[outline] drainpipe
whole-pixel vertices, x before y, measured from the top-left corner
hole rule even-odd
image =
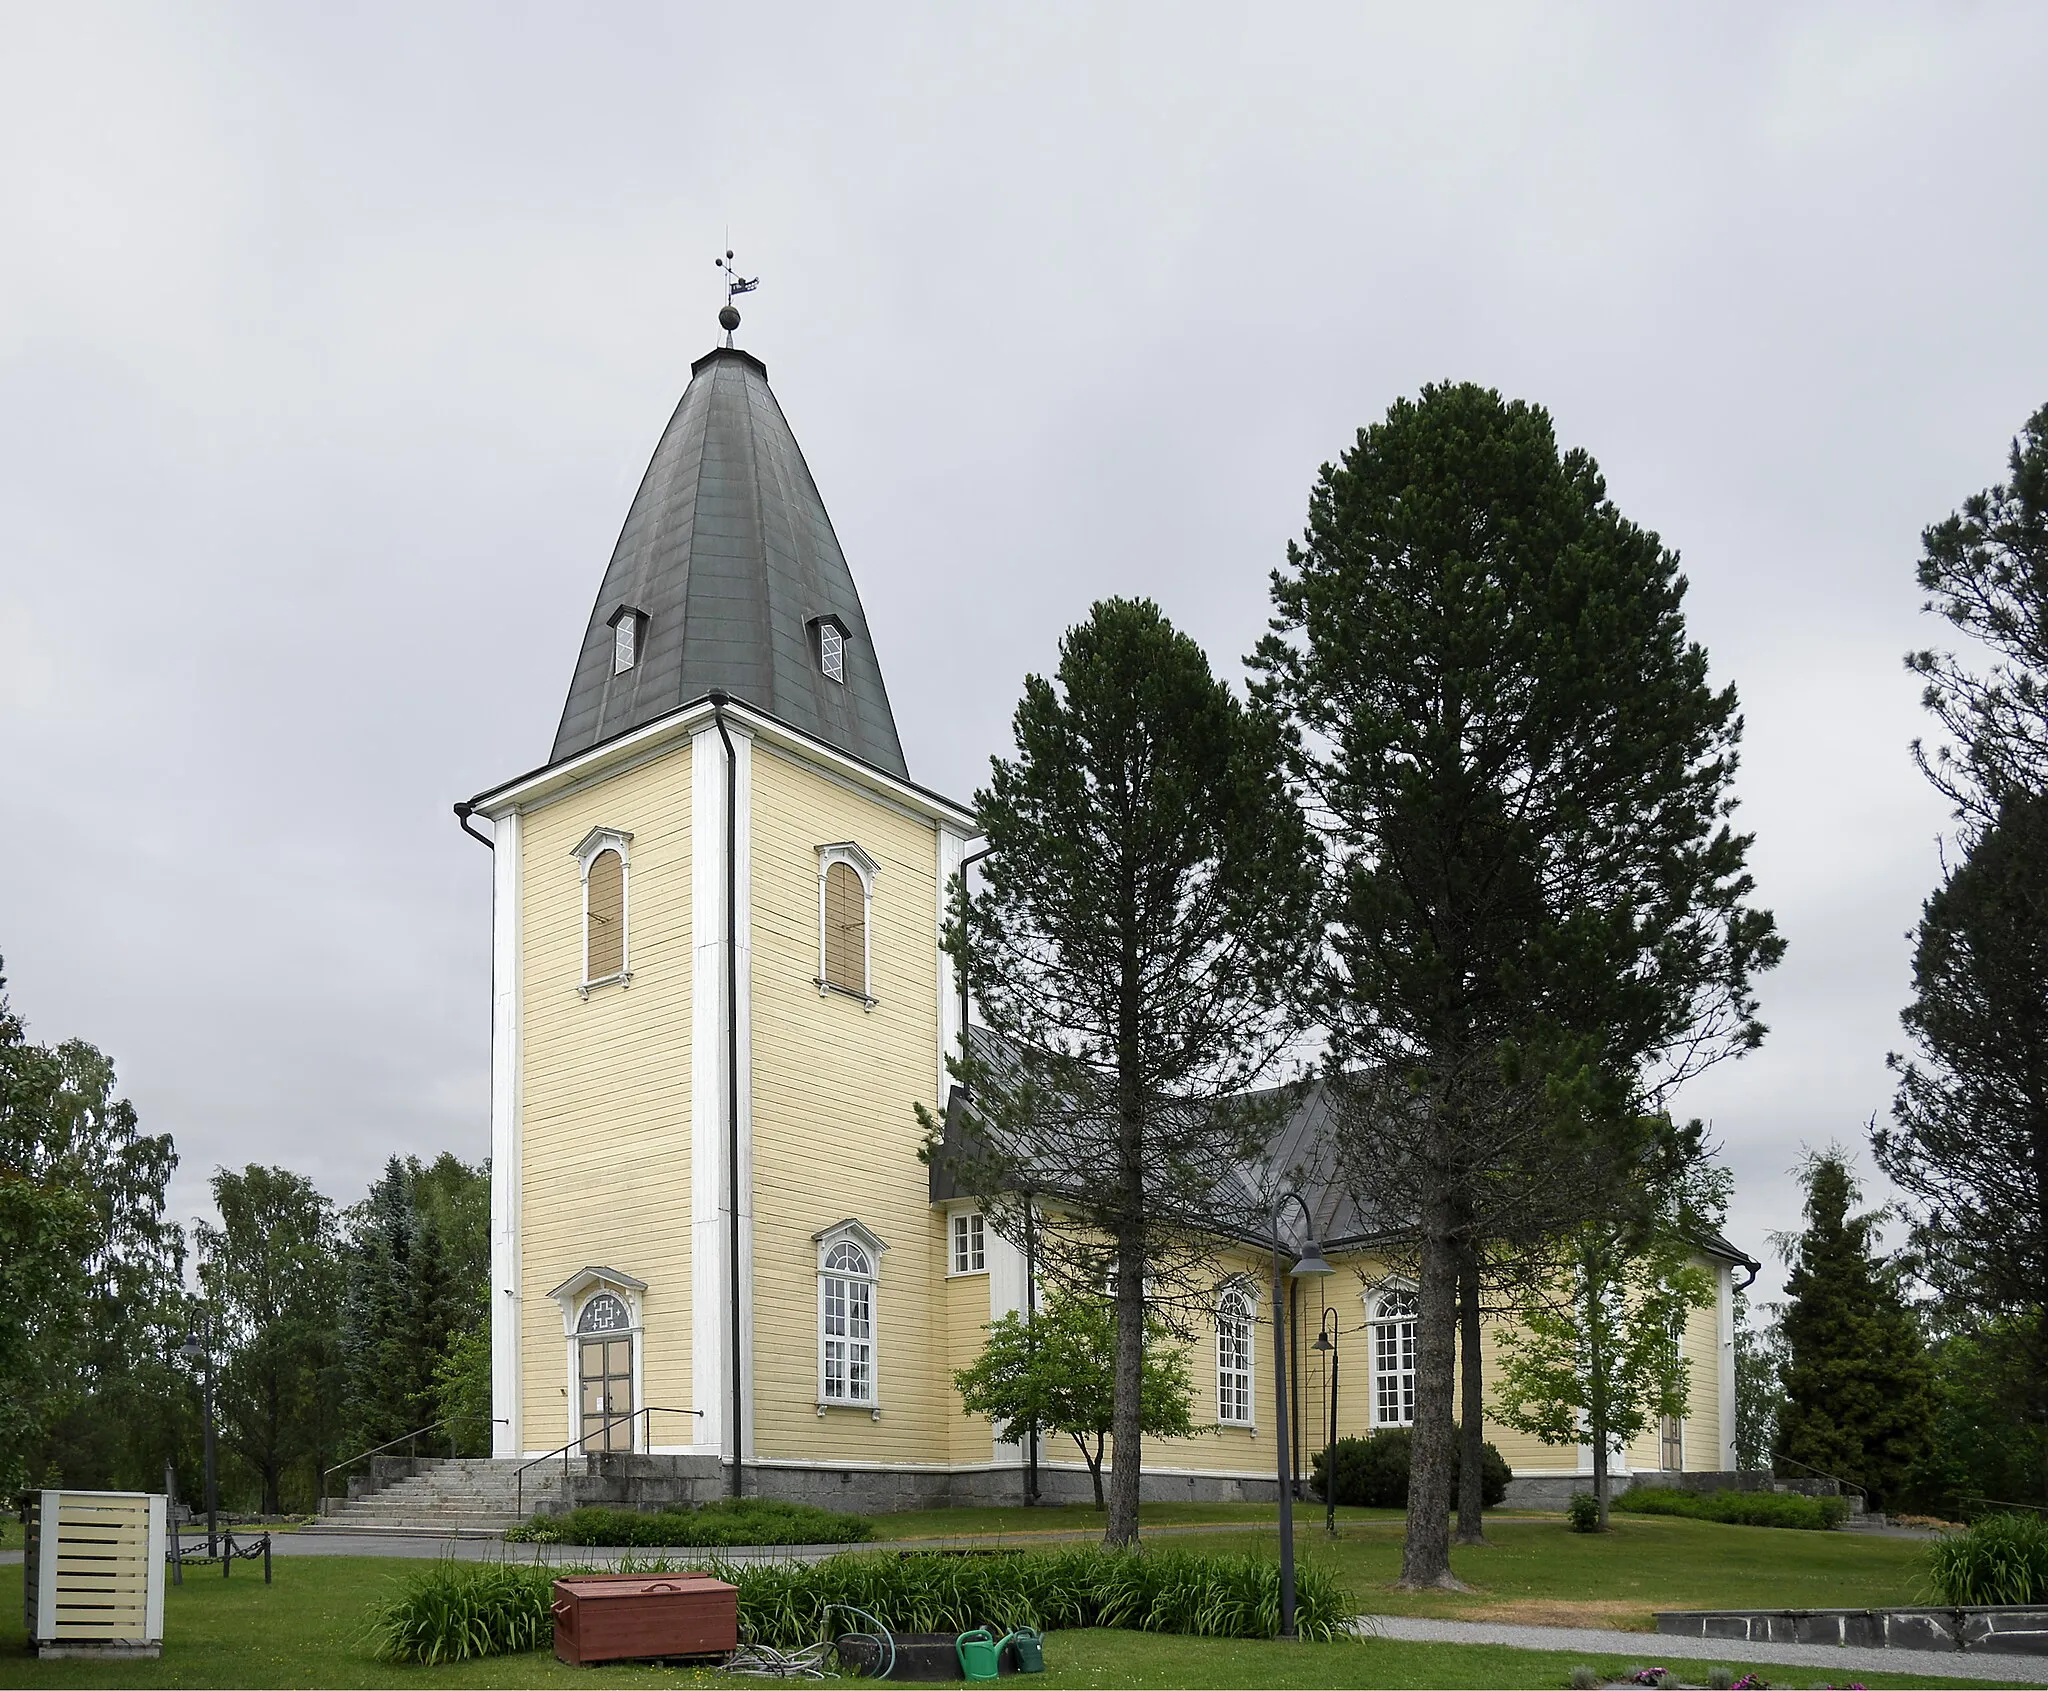
[[[492,838],[478,831],[472,824],[471,819],[474,813],[471,805],[465,802],[458,802],[452,808],[463,831],[490,849],[495,849]]]
[[[731,1401],[733,1466],[729,1490],[736,1499],[744,1494],[742,1431],[743,1402],[740,1263],[740,1190],[738,1100],[736,862],[736,752],[727,731],[723,712],[731,697],[725,690],[712,690],[707,694],[726,759],[725,825],[725,964],[729,1233],[729,1273],[732,1381]]]
[[[970,996],[968,977],[963,956],[956,967],[959,980],[959,1010],[961,1057],[965,1058],[969,1050],[968,1031]],[[992,854],[994,846],[986,846],[980,850],[963,856],[959,871],[964,902],[967,886],[967,871],[971,866]]]

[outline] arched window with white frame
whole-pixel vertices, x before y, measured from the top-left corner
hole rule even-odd
[[[593,987],[630,980],[628,944],[628,849],[633,835],[615,828],[593,828],[572,854],[579,865],[583,896],[583,975],[579,990],[587,997]]]
[[[819,1249],[819,1401],[819,1412],[838,1406],[878,1409],[877,1289],[880,1254],[886,1247],[860,1223],[848,1220],[816,1236]]]
[[[837,992],[860,999],[867,1008],[874,1005],[871,970],[871,921],[873,884],[881,866],[855,842],[847,841],[818,847],[819,865],[819,971],[816,982],[822,995]]]
[[[1219,1298],[1216,1309],[1217,1420],[1224,1425],[1251,1426],[1254,1420],[1253,1371],[1253,1318],[1250,1298],[1241,1288],[1230,1288]]]
[[[1373,1291],[1368,1298],[1368,1318],[1372,1372],[1372,1425],[1377,1426],[1412,1426],[1415,1418],[1416,1340],[1417,1303],[1414,1293],[1396,1286]]]

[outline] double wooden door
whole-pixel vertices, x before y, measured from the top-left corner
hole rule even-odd
[[[580,1341],[580,1395],[581,1429],[584,1451],[630,1451],[633,1447],[632,1337],[628,1336],[586,1337]]]

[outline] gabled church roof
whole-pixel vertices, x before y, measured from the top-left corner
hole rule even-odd
[[[626,517],[586,630],[550,760],[556,763],[718,690],[882,771],[908,779],[900,743],[858,592],[815,483],[757,357],[727,346],[698,359]],[[614,674],[614,632],[622,614],[640,616],[634,663]],[[821,626],[837,632],[843,680],[830,677],[820,661]]]

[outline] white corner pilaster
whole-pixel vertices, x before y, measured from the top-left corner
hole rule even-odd
[[[1021,1313],[1025,1310],[1027,1291],[1027,1266],[1024,1252],[1019,1245],[990,1228],[985,1235],[989,1307],[988,1318],[992,1323],[1011,1313]],[[993,1441],[992,1458],[997,1466],[1013,1467],[1022,1465],[1025,1456],[1023,1441],[998,1439]],[[946,1245],[950,1251],[950,1232]]]
[[[734,903],[736,1003],[732,1006],[737,1062],[739,1214],[731,1214],[729,1164],[726,917],[727,753],[715,723],[698,731],[692,741],[692,1145],[691,1172],[692,1280],[692,1387],[697,1449],[733,1453],[731,1229],[739,1233],[741,1445],[752,1458],[752,1277],[753,1231],[751,1113],[751,737],[728,717],[734,764]]]
[[[491,1351],[492,1447],[495,1457],[516,1456],[524,1450],[520,1379],[522,1310],[520,1239],[521,1202],[522,1022],[521,985],[521,817],[515,809],[494,818],[492,985],[491,1232]]]

